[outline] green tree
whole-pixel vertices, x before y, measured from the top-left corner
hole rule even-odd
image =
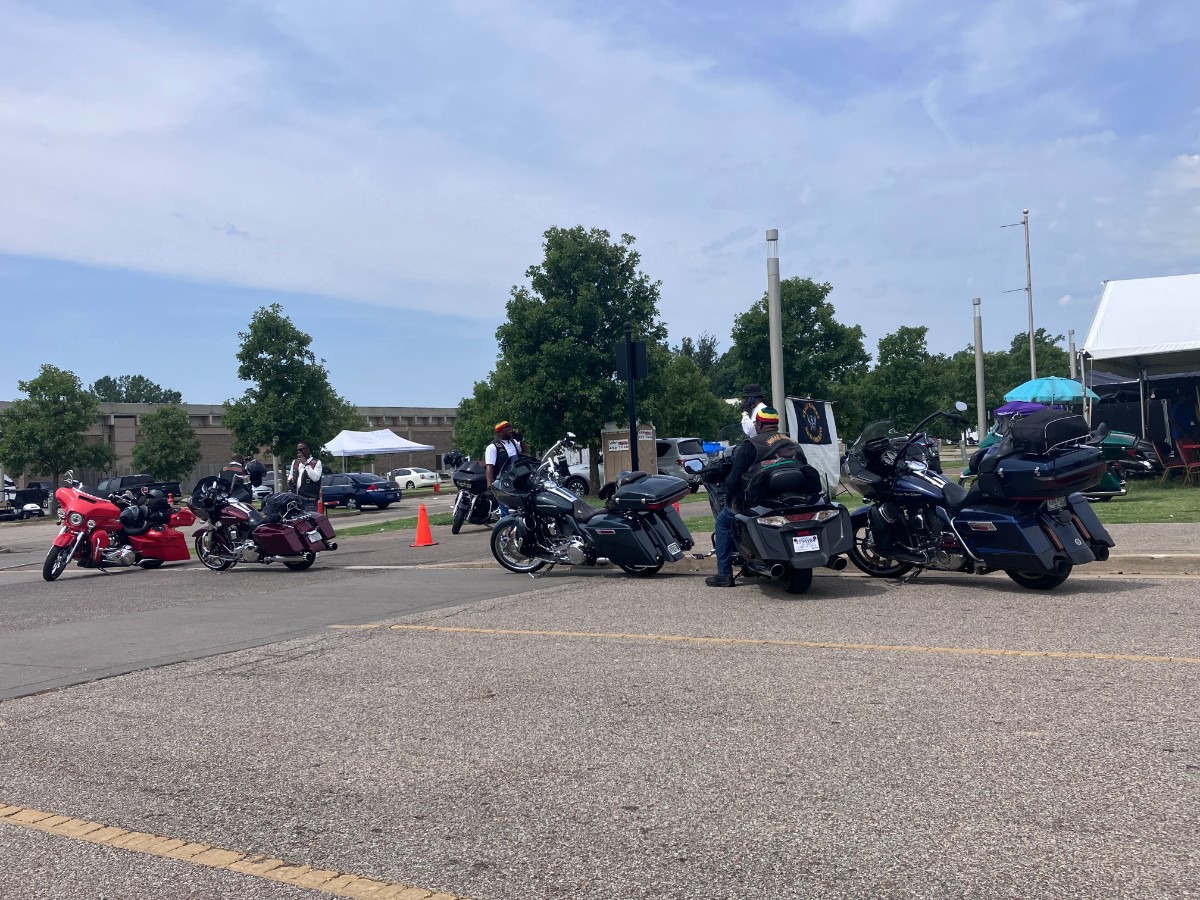
[[[182,395],[177,391],[166,389],[153,382],[141,375],[124,375],[116,378],[105,376],[97,380],[89,389],[93,393],[103,402],[143,403],[152,404],[177,404],[182,402]]]
[[[992,410],[1004,404],[1004,394],[1030,379],[1028,333],[1015,334],[1007,351],[984,352],[985,422]],[[949,400],[964,400],[970,408],[968,415],[974,418],[976,414],[976,378],[974,345],[968,345],[965,349],[953,354],[947,362],[946,393]],[[1037,369],[1039,377],[1054,375],[1069,377],[1070,369],[1069,354],[1056,345],[1065,338],[1061,335],[1051,337],[1044,329],[1036,329],[1035,334],[1035,346],[1037,354]]]
[[[168,405],[139,418],[139,439],[132,452],[133,465],[140,471],[150,474],[159,481],[180,480],[194,469],[201,457],[200,443],[184,409],[178,405]]]
[[[693,359],[682,353],[657,353],[654,377],[648,388],[648,397],[639,407],[639,418],[654,423],[658,435],[664,437],[695,436],[705,439],[715,439],[722,428],[740,420],[740,411],[712,393],[709,380]]]
[[[108,444],[89,441],[84,433],[97,422],[99,400],[85,389],[75,374],[45,363],[32,381],[18,381],[18,389],[27,395],[27,399],[18,399],[0,415],[0,464],[14,472],[30,471],[50,475],[56,485],[68,469],[90,467],[104,470],[112,465],[115,456]]]
[[[522,428],[531,446],[548,447],[566,431],[574,432],[581,442],[597,448],[604,423],[624,419],[625,383],[615,380],[615,347],[623,339],[625,322],[633,323],[634,338],[655,346],[665,340],[666,332],[658,317],[659,284],[638,270],[640,255],[632,249],[635,239],[627,233],[614,242],[607,230],[551,227],[544,234],[544,261],[526,270],[529,287],[513,286],[507,306],[507,320],[496,331],[501,357],[489,380],[494,392],[476,392],[476,397],[496,402],[488,411],[491,422],[509,418]]]
[[[930,413],[944,406],[945,396],[946,358],[929,353],[926,341],[928,327],[904,326],[879,340],[876,366],[857,383],[859,407],[867,422],[889,417],[904,427],[912,427]]]
[[[830,283],[818,284],[807,278],[792,277],[782,281],[780,289],[784,387],[788,394],[835,400],[839,399],[838,385],[849,376],[866,372],[870,357],[864,347],[864,334],[861,327],[843,325],[836,320],[834,307],[827,299],[832,290]],[[732,333],[733,345],[731,349],[739,374],[744,382],[757,382],[765,387],[771,384],[768,307],[766,295],[746,311],[736,316]]]
[[[485,446],[495,437],[494,427],[496,423],[507,416],[498,413],[503,407],[503,366],[501,362],[488,380],[475,383],[472,396],[460,401],[457,412],[454,435],[455,448],[474,459],[482,459]]]
[[[226,401],[224,423],[234,435],[233,450],[252,456],[264,448],[286,460],[292,459],[297,441],[306,440],[315,451],[343,429],[360,427],[361,420],[355,407],[331,388],[323,360],[318,360],[310,348],[311,337],[298,329],[283,312],[280,304],[274,304],[257,310],[252,316],[248,331],[238,333],[243,342],[238,353],[238,378],[252,384],[240,399]]]

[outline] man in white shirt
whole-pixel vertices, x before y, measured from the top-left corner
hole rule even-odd
[[[287,481],[288,490],[298,494],[303,498],[305,510],[316,511],[320,494],[320,490],[323,467],[320,459],[312,455],[309,445],[302,441],[297,444],[297,455],[289,467]]]
[[[757,384],[748,384],[743,388],[742,393],[743,402],[742,407],[743,412],[741,426],[744,433],[748,438],[756,436],[755,417],[760,410],[767,407],[761,387]]]

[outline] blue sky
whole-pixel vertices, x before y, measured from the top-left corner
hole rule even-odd
[[[709,331],[727,350],[733,319],[766,290],[765,229],[778,228],[781,274],[830,281],[837,318],[864,327],[869,347],[903,324],[928,324],[930,350],[951,353],[972,343],[971,297],[983,297],[985,349],[1003,349],[1026,324],[1025,271],[1023,229],[1001,229],[1030,209],[1035,324],[1083,342],[1105,279],[1200,272],[1200,17],[1193,0],[962,3],[955,0],[860,0],[759,4],[646,0],[591,2],[392,2],[0,2],[0,301],[7,340],[0,361],[0,398],[10,399],[44,361],[72,370],[87,384],[104,375],[142,374],[200,404],[241,396],[235,354],[254,309],[278,301],[326,362],[334,387],[356,404],[454,406],[492,368],[508,293],[542,257],[541,236],[548,227],[583,225],[636,236],[644,272],[662,282],[660,311],[673,341]]]

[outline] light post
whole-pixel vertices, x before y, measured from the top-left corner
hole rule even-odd
[[[783,369],[780,278],[778,252],[778,229],[769,229],[766,233],[768,252],[767,264],[768,278],[768,302],[771,391],[773,405],[780,417],[779,431],[786,434],[788,430],[786,411],[784,405],[786,400]]]
[[[1029,210],[1024,208],[1022,222],[1001,226],[1003,228],[1023,225],[1025,237],[1025,246],[1027,281],[1025,288],[1006,291],[1005,294],[1023,290],[1027,293],[1028,301],[1029,330],[1030,376],[1031,380],[1036,378],[1036,352],[1034,339],[1035,335],[1031,279],[1030,249],[1029,234]]]

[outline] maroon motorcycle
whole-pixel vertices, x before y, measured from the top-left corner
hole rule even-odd
[[[302,498],[295,494],[285,493],[268,496],[261,512],[252,507],[249,493],[240,477],[224,475],[219,477],[208,477],[197,483],[188,504],[193,513],[208,524],[194,532],[196,556],[204,566],[214,571],[226,571],[241,562],[269,563],[280,561],[291,570],[305,570],[312,566],[319,552],[336,550],[335,533],[329,521],[323,514],[305,511]],[[247,467],[247,480],[256,487],[265,467],[253,460]]]

